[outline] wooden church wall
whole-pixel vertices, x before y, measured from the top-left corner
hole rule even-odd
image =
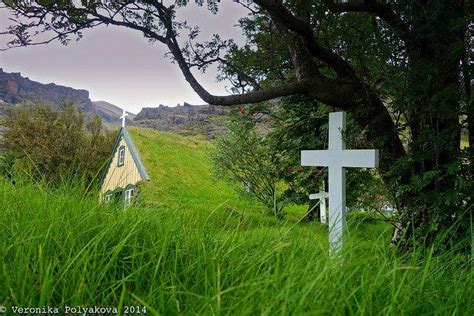
[[[101,190],[101,195],[105,194],[107,191],[112,190],[112,191],[119,187],[124,188],[129,184],[135,184],[142,180],[139,171],[134,162],[133,158],[127,145],[124,139],[122,138],[118,147],[125,146],[125,156],[124,165],[118,167],[118,161],[119,149],[115,152],[109,169],[103,183]]]

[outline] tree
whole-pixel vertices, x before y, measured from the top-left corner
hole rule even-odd
[[[327,175],[322,168],[303,168],[300,164],[300,151],[308,148],[317,149],[326,149],[328,145],[328,114],[331,109],[305,96],[294,96],[283,98],[277,105],[272,102],[267,102],[241,107],[231,115],[230,132],[218,141],[216,153],[213,157],[214,165],[220,167],[215,169],[215,173],[219,175],[229,175],[237,181],[241,188],[242,182],[250,183],[241,177],[241,173],[235,171],[235,164],[241,166],[239,170],[247,168],[249,177],[261,181],[263,176],[259,170],[270,170],[271,182],[279,184],[278,200],[285,204],[293,204],[308,205],[308,210],[304,219],[308,221],[319,219],[318,201],[308,199],[309,194],[316,193],[322,181],[328,184]],[[380,178],[372,171],[355,168],[348,170],[347,186],[351,188],[347,195],[349,208],[379,211],[382,207],[393,203],[393,199],[383,186]],[[358,148],[364,145],[363,134],[353,121],[349,119],[348,126],[348,131],[344,136],[347,145],[351,148]],[[268,190],[263,196],[272,203],[274,198],[274,191]],[[251,167],[248,163],[251,159],[245,159],[249,152],[255,152]],[[271,168],[255,167],[259,165],[271,165]],[[270,190],[277,186],[272,184]]]
[[[83,113],[76,109],[70,104],[66,104],[63,110],[55,111],[48,105],[38,105],[26,107],[19,107],[9,110],[8,114],[3,123],[5,130],[1,146],[3,153],[6,172],[20,168],[29,172],[30,176],[36,179],[42,179],[52,183],[58,183],[63,177],[85,180],[88,184],[92,182],[96,183],[101,169],[109,158],[114,138],[113,134],[105,131],[100,118],[94,117],[86,125]]]
[[[266,139],[261,134],[256,131],[255,123],[247,118],[236,119],[229,124],[228,132],[224,135],[217,139],[215,148],[211,155],[213,175],[218,179],[224,179],[232,183],[238,187],[243,194],[246,191],[269,209],[273,215],[280,217],[283,210],[284,202],[278,193],[279,171],[278,165]],[[241,108],[242,112],[246,110]]]
[[[297,204],[308,204],[308,210],[305,217],[305,221],[319,220],[320,216],[319,212],[318,201],[309,199],[309,194],[316,193],[322,181],[327,182],[327,176],[321,168],[302,168],[300,160],[300,151],[307,148],[316,149],[324,149],[327,144],[327,117],[329,109],[310,98],[303,96],[284,97],[275,107],[270,104],[262,111],[270,114],[273,119],[272,129],[268,136],[271,150],[276,158],[276,162],[282,170],[279,178],[287,184],[287,188],[284,193],[284,197],[290,202]],[[263,110],[257,107],[251,112],[258,113]]]
[[[284,97],[277,107],[271,106],[262,112],[272,112],[273,121],[273,127],[268,135],[271,151],[276,158],[276,162],[282,170],[279,178],[288,185],[284,195],[287,201],[298,204],[308,204],[308,195],[316,193],[322,181],[326,184],[327,191],[328,177],[323,168],[304,168],[300,167],[301,151],[308,148],[324,150],[328,148],[328,115],[331,109],[305,96]],[[347,193],[347,204],[350,209],[379,210],[386,204],[393,204],[392,199],[380,179],[373,171],[350,167],[347,171],[347,187],[351,189]],[[363,133],[353,121],[349,120],[346,134],[343,136],[348,147],[356,149],[364,146]],[[314,206],[320,201],[310,201],[306,220],[319,219],[319,208]],[[260,108],[255,108],[256,113],[261,112]]]
[[[254,0],[253,4],[241,3],[249,8],[249,16],[239,23],[249,40],[242,48],[230,40],[222,40],[218,35],[205,44],[195,44],[198,29],[176,20],[176,10],[189,1],[178,0],[173,6],[150,0],[83,1],[79,4],[70,0],[52,1],[35,1],[5,0],[6,5],[16,14],[16,19],[6,33],[13,36],[10,47],[46,43],[56,39],[67,44],[73,35],[82,36],[81,31],[101,24],[121,26],[141,32],[148,40],[166,45],[172,58],[190,85],[203,100],[211,104],[228,105],[255,103],[291,95],[304,95],[336,109],[347,111],[364,134],[367,145],[380,149],[380,173],[384,182],[396,197],[401,216],[393,239],[403,247],[409,247],[414,240],[429,244],[466,211],[463,206],[472,203],[471,196],[460,196],[458,188],[466,182],[466,174],[459,171],[464,168],[472,174],[472,148],[474,133],[474,114],[471,96],[471,49],[469,16],[472,4],[461,0],[434,1],[418,0],[351,0],[345,3],[329,0]],[[212,63],[218,63],[220,71],[219,78],[228,79],[234,84],[234,95],[213,96],[197,80],[192,72],[193,68],[203,71]],[[471,148],[470,153],[464,160],[459,146],[461,129],[467,123]],[[467,224],[453,236],[467,236]],[[43,33],[53,33],[52,38],[45,40]],[[187,42],[183,44],[185,32],[189,34]],[[210,9],[217,9],[213,1]]]

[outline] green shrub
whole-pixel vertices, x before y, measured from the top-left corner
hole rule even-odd
[[[254,123],[250,121],[238,120],[229,124],[227,133],[216,140],[214,149],[211,154],[212,168],[212,172],[215,178],[227,180],[235,185],[241,193],[247,193],[255,198],[269,209],[272,214],[280,217],[284,204],[278,189],[280,179],[277,165],[273,154],[266,138],[256,131]]]
[[[49,182],[58,182],[62,178],[78,177],[90,181],[98,178],[97,174],[110,156],[110,152],[113,144],[113,134],[106,132],[99,117],[94,117],[86,122],[83,113],[75,108],[70,104],[65,104],[64,109],[57,111],[46,105],[38,105],[26,107],[17,107],[9,111],[4,123],[5,130],[1,145],[4,156],[4,167],[7,172],[14,172],[20,170],[35,179],[43,179]]]

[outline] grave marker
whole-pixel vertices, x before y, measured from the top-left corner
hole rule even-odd
[[[337,252],[342,248],[343,240],[343,234],[345,229],[346,219],[346,179],[345,168],[351,167],[378,168],[379,157],[378,150],[346,150],[343,136],[346,128],[346,112],[334,112],[329,114],[329,146],[328,150],[305,150],[301,151],[301,162],[302,166],[320,166],[328,167],[329,179],[329,237],[330,251],[333,253]]]
[[[320,201],[319,207],[320,205],[320,220],[323,224],[327,222],[327,218],[326,217],[327,211],[326,200],[328,196],[328,194],[325,190],[324,185],[324,181],[321,181],[320,187],[319,189],[319,193],[315,194],[312,194],[308,197],[312,200],[317,199],[321,200]]]

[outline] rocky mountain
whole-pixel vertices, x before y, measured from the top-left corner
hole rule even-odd
[[[226,129],[228,121],[228,115],[230,111],[229,107],[225,107],[210,105],[191,105],[185,102],[182,106],[178,104],[175,108],[162,105],[158,107],[145,107],[138,113],[134,119],[134,125],[156,129],[162,131],[168,131],[177,133],[183,135],[193,135],[200,134],[212,138],[223,133]]]
[[[57,110],[61,107],[64,101],[72,102],[77,107],[84,111],[88,115],[99,115],[106,123],[117,125],[121,123],[120,117],[124,111],[117,106],[105,101],[91,101],[87,90],[80,90],[52,83],[46,84],[33,81],[19,73],[6,73],[0,67],[0,116],[5,115],[7,109],[14,105],[48,104]],[[186,102],[182,105],[178,104],[175,108],[162,105],[158,107],[144,107],[138,115],[131,114],[127,117],[128,125],[136,125],[156,129],[162,131],[168,131],[186,135],[204,135],[211,139],[225,131],[228,121],[229,108],[210,105],[191,105]]]
[[[28,77],[24,77],[19,73],[6,73],[0,67],[0,100],[10,104],[48,104],[55,108],[59,108],[63,102],[63,100],[72,102],[86,112],[94,112],[94,105],[89,98],[89,92],[86,90],[79,90],[68,87],[57,85],[53,83],[44,84],[30,80]]]
[[[60,108],[64,101],[71,102],[86,113],[91,115],[96,114],[100,116],[106,123],[119,124],[120,120],[119,118],[122,114],[122,110],[118,107],[114,105],[103,101],[93,102],[90,100],[88,91],[59,85],[53,83],[45,84],[30,80],[28,77],[24,77],[19,73],[10,73],[4,72],[0,67],[0,115],[4,115],[7,108],[13,105],[47,104],[56,109]]]

